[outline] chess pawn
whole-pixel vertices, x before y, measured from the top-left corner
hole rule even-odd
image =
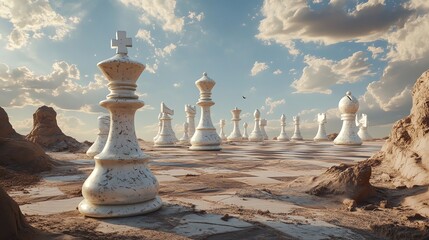
[[[158,147],[169,147],[174,146],[177,141],[178,141],[172,128],[171,122],[172,118],[171,119],[170,115],[174,115],[174,110],[170,109],[162,102],[161,103],[161,112],[162,114],[161,119],[162,123],[160,135],[159,136],[155,142],[154,145]]]
[[[158,118],[159,122],[158,123],[158,131],[157,135],[153,138],[153,142],[154,142],[158,139],[161,132],[162,126],[162,120],[161,122],[162,113],[159,113]]]
[[[184,145],[188,145],[189,143],[190,137],[189,139],[188,130],[189,124],[186,122],[183,124],[184,134],[179,140],[180,143]]]
[[[210,107],[215,104],[211,98],[211,92],[216,83],[216,82],[208,77],[207,73],[203,73],[203,77],[197,80],[195,83],[200,92],[199,100],[197,103],[201,108],[201,117],[198,125],[194,134],[191,139],[191,146],[189,150],[203,151],[208,150],[212,150],[217,151],[221,150],[220,143],[221,145],[221,140],[214,127],[211,118]]]
[[[282,114],[280,119],[281,125],[281,130],[280,134],[277,138],[277,141],[281,141],[284,142],[289,141],[289,138],[285,130],[286,122],[286,118],[284,114]]]
[[[260,126],[260,112],[257,108],[254,113],[255,123],[254,128],[249,137],[249,141],[254,142],[263,142],[264,138],[264,137],[261,131]]]
[[[318,131],[316,135],[313,139],[315,141],[327,141],[329,140],[326,133],[325,125],[327,122],[326,117],[326,113],[319,113],[317,116],[318,127]]]
[[[233,123],[233,130],[229,136],[227,138],[228,141],[241,141],[243,137],[241,134],[239,127],[240,116],[241,110],[236,107],[231,111],[233,118],[231,119]]]
[[[300,117],[298,116],[293,116],[294,126],[295,126],[294,131],[294,133],[292,137],[291,138],[292,141],[296,141],[303,140],[303,137],[301,136],[300,129]]]
[[[246,121],[243,125],[243,135],[242,139],[244,140],[248,140],[249,135],[248,137],[248,130],[247,132],[248,125]]]
[[[367,114],[362,114],[361,118],[359,119],[358,120],[358,115],[356,115],[356,126],[359,127],[358,136],[360,137],[362,141],[369,141],[373,139],[372,137],[369,133],[367,127],[368,129],[368,125]]]
[[[220,128],[219,135],[219,136],[223,142],[224,141],[227,140],[226,136],[224,132],[224,128],[226,124],[226,121],[223,119],[221,119],[219,123]]]
[[[189,129],[189,136],[192,137],[195,131],[195,120],[196,110],[196,106],[192,106],[188,104],[186,105],[185,106],[185,111],[188,125]]]
[[[87,149],[86,155],[90,157],[93,157],[98,154],[102,151],[106,143],[108,136],[110,125],[110,116],[104,115],[98,117],[98,124],[99,132],[97,137],[95,141],[88,150]]]
[[[263,137],[264,135],[264,140],[269,140],[269,138],[265,130],[265,126],[267,126],[267,120],[265,119],[261,119],[260,123],[260,127]]]
[[[341,119],[343,122],[341,130],[337,137],[334,140],[334,144],[339,145],[361,145],[362,141],[358,135],[356,130],[355,121],[356,113],[359,108],[359,103],[357,99],[352,95],[349,90],[344,97],[340,100],[338,105],[341,115]]]
[[[85,181],[82,187],[82,194],[84,198],[78,205],[79,212],[85,216],[101,218],[124,217],[145,214],[159,209],[162,205],[162,201],[158,195],[159,183],[148,167],[149,156],[143,153],[136,137],[134,121],[135,111],[145,105],[135,93],[137,86],[136,81],[145,68],[143,64],[132,60],[128,57],[126,47],[131,47],[131,38],[126,38],[126,31],[118,31],[116,35],[117,39],[112,40],[112,47],[117,47],[116,55],[97,64],[100,69],[109,82],[108,87],[110,92],[104,101],[99,102],[101,106],[109,110],[111,120],[108,138],[102,152],[94,157],[95,163],[94,169]]]

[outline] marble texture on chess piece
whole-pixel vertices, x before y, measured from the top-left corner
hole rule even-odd
[[[98,117],[98,126],[99,130],[98,135],[96,139],[89,149],[86,151],[86,155],[90,157],[93,157],[98,154],[102,151],[107,141],[109,131],[110,127],[110,116],[104,115]]]
[[[326,117],[326,113],[318,113],[317,117],[318,127],[318,131],[316,135],[313,139],[315,141],[329,141],[326,131],[325,125],[327,122]]]
[[[260,122],[260,127],[263,137],[264,135],[264,140],[268,140],[269,138],[265,130],[265,128],[267,125],[267,120],[265,119],[261,119]]]
[[[228,139],[227,138],[224,132],[224,128],[226,124],[226,121],[223,119],[222,118],[219,122],[220,129],[219,136],[223,142],[224,141]]]
[[[179,139],[179,143],[183,145],[189,145],[190,143],[190,139],[188,134],[189,130],[189,125],[186,121],[183,125],[183,129],[184,133],[182,137]]]
[[[171,123],[172,119],[169,115],[174,115],[174,110],[171,109],[167,107],[164,103],[165,102],[161,102],[161,123],[162,121],[161,127],[161,131],[159,136],[154,143],[154,146],[161,147],[168,147],[175,146],[175,143],[179,141],[178,140],[175,135],[175,132],[173,131]]]
[[[300,131],[300,117],[298,116],[293,116],[294,128],[294,133],[291,138],[292,141],[298,141],[303,140],[303,138]]]
[[[359,137],[360,137],[362,141],[368,141],[373,140],[373,137],[369,134],[368,129],[368,125],[367,114],[362,114],[360,120],[358,115],[357,113],[356,117],[355,122],[356,120],[356,125],[359,129],[358,133],[357,133]]]
[[[221,145],[221,140],[216,131],[216,129],[213,125],[211,118],[210,107],[215,104],[211,98],[212,93],[211,92],[216,83],[216,82],[208,77],[207,73],[203,73],[203,76],[195,82],[196,85],[200,92],[200,97],[197,103],[201,108],[201,117],[198,125],[194,134],[191,139],[191,145],[190,150],[195,150],[199,151],[212,150],[216,151],[221,150],[220,143]]]
[[[253,131],[251,133],[249,137],[249,141],[254,142],[263,142],[264,138],[264,137],[261,131],[260,126],[260,112],[257,108],[254,113],[255,122]]]
[[[159,184],[156,178],[148,168],[149,156],[143,153],[138,143],[135,131],[134,118],[136,110],[144,106],[144,102],[139,100],[135,92],[137,87],[136,82],[145,68],[143,64],[132,60],[127,56],[126,46],[131,47],[131,38],[125,38],[125,31],[117,31],[117,39],[112,40],[112,48],[117,47],[116,55],[97,64],[109,82],[108,87],[110,91],[106,100],[101,101],[100,105],[108,109],[110,113],[111,125],[107,142],[101,153],[95,156],[95,167],[82,186],[82,193],[84,200],[79,204],[78,209],[85,216],[100,218],[123,217],[145,214],[157,210],[162,206],[162,202],[158,194]]]
[[[352,95],[349,90],[344,97],[340,100],[338,105],[341,115],[341,119],[343,122],[341,130],[338,135],[334,140],[334,144],[339,145],[361,145],[362,141],[357,133],[357,128],[355,125],[355,119],[356,113],[359,108],[359,103],[357,99]]]
[[[161,122],[162,113],[159,113],[158,118],[158,130],[157,135],[153,138],[153,142],[155,142],[158,138],[161,132],[162,126],[162,120]]]
[[[289,141],[289,138],[287,134],[285,129],[286,123],[286,118],[284,114],[282,114],[280,119],[281,125],[281,130],[280,134],[277,138],[277,142],[278,141],[284,142]]]
[[[186,117],[188,125],[189,133],[188,133],[190,138],[192,137],[195,131],[195,120],[196,110],[196,106],[192,106],[188,104],[186,106],[185,104],[185,109]]]
[[[231,111],[233,117],[231,119],[233,123],[233,130],[229,136],[227,138],[228,141],[240,141],[244,138],[243,137],[240,131],[239,126],[240,116],[241,110],[236,107],[232,110]]]
[[[244,140],[248,140],[248,132],[247,127],[248,129],[248,123],[246,122],[244,123],[243,124],[243,135],[242,139]]]

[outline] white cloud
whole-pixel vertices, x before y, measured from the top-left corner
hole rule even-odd
[[[372,58],[375,59],[381,54],[384,52],[383,48],[380,47],[368,46],[367,50],[372,53]]]
[[[251,74],[249,75],[254,76],[263,71],[264,71],[269,68],[267,64],[265,62],[261,62],[255,61],[255,62],[251,70]]]
[[[267,97],[265,100],[265,105],[270,109],[267,111],[267,115],[272,114],[274,113],[274,109],[283,104],[285,104],[285,99],[274,100],[270,97]]]
[[[158,68],[158,64],[156,63],[155,63],[151,65],[150,64],[146,64],[146,68],[145,68],[148,72],[153,74],[156,73],[156,72]]]
[[[32,38],[38,39],[45,35],[43,31],[52,28],[54,29],[54,34],[48,36],[48,38],[57,41],[64,39],[76,26],[79,22],[81,18],[74,16],[66,17],[54,11],[48,1],[40,0],[31,1],[29,0],[5,0],[7,1],[2,1],[0,11],[0,17],[9,21],[12,25],[12,30],[8,36],[8,43],[6,48],[10,50],[18,49],[24,47],[29,43],[29,39]]]
[[[166,46],[162,49],[160,48],[156,48],[155,51],[155,55],[163,58],[167,56],[171,56],[172,52],[178,47],[175,44],[171,43],[170,44]]]
[[[293,82],[292,82],[291,86],[296,89],[296,93],[315,93],[332,94],[330,87],[335,84],[352,83],[359,81],[366,76],[372,76],[373,74],[370,69],[370,65],[364,52],[360,51],[353,54],[349,57],[338,61],[331,60],[323,58],[318,58],[313,56],[307,55],[304,57],[304,61],[307,65],[303,70],[301,77]]]
[[[147,30],[143,29],[139,29],[135,37],[138,39],[142,39],[143,40],[151,46],[154,47],[153,38],[151,36],[151,32]]]
[[[278,75],[282,74],[282,71],[279,69],[275,70],[273,73],[274,75]]]
[[[386,35],[392,28],[400,28],[406,20],[413,12],[400,4],[396,4],[395,7],[387,7],[383,0],[372,0],[362,3],[356,3],[355,8],[351,9],[345,6],[346,1],[341,0],[337,1],[331,1],[322,8],[311,8],[307,0],[286,1],[280,0],[265,0],[261,11],[264,17],[261,21],[258,28],[259,32],[256,37],[265,42],[274,42],[284,46],[289,50],[290,54],[295,55],[299,53],[295,46],[295,41],[323,43],[324,44],[332,44],[340,42],[357,40],[360,41],[369,42]]]
[[[144,23],[150,25],[153,19],[161,23],[163,30],[178,33],[183,30],[184,22],[184,17],[178,17],[175,15],[176,5],[176,0],[166,0],[162,1],[156,0],[118,0],[127,7],[131,7],[137,9],[141,12],[140,20]]]
[[[172,85],[176,88],[179,88],[183,85],[180,83],[175,83]]]
[[[196,12],[189,11],[188,17],[189,19],[198,21],[199,22],[203,20],[205,16],[203,12],[201,12],[198,14],[194,13]],[[190,22],[192,23],[194,21]]]

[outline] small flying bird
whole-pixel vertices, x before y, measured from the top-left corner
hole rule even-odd
[[[246,97],[244,96],[241,97],[244,99],[246,99]]]

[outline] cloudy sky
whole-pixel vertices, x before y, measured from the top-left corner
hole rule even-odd
[[[110,39],[114,38],[116,30],[125,30],[132,39],[133,47],[128,50],[130,57],[145,64],[146,68],[138,81],[138,95],[147,105],[136,113],[137,136],[150,141],[156,133],[160,101],[176,111],[172,121],[178,138],[182,136],[182,125],[185,120],[184,104],[196,104],[199,93],[194,83],[205,72],[218,83],[213,90],[212,118],[217,128],[220,119],[227,119],[226,133],[232,130],[230,110],[236,107],[242,109],[242,122],[249,122],[249,132],[253,126],[252,113],[257,107],[268,121],[268,134],[272,137],[279,135],[279,117],[283,112],[287,118],[289,134],[292,135],[292,116],[301,115],[303,137],[312,138],[317,131],[316,113],[327,112],[327,132],[339,132],[341,125],[337,108],[338,102],[348,89],[360,100],[359,112],[368,114],[370,134],[379,137],[388,135],[392,123],[409,114],[413,82],[429,67],[429,0],[222,0],[210,1],[184,0],[91,0],[74,1],[22,0],[0,0],[0,105],[7,110],[14,128],[21,134],[28,134],[32,126],[32,113],[43,104],[54,107],[58,114],[58,121],[64,132],[80,140],[94,140],[97,132],[97,116],[107,112],[97,104],[108,95],[106,81],[96,66],[98,62],[114,55],[115,51],[110,48]]]

